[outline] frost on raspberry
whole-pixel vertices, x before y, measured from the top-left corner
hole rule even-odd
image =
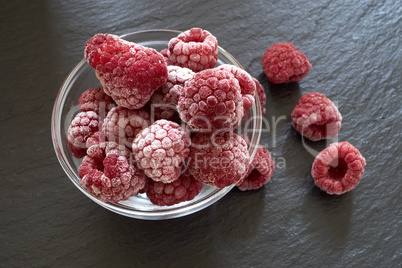
[[[217,67],[216,68],[216,69],[221,70],[225,70],[231,72],[239,82],[240,87],[242,96],[243,97],[243,101],[244,115],[250,107],[254,104],[255,100],[254,96],[256,89],[256,85],[251,76],[244,70],[233,65],[228,64],[224,64]]]
[[[256,88],[256,92],[258,96],[260,103],[262,114],[263,116],[266,112],[266,107],[265,109],[266,101],[266,94],[264,88],[261,84],[256,78],[252,77],[253,81],[255,82]]]
[[[139,109],[128,109],[124,107],[119,106],[114,108],[109,112],[104,120],[102,127],[105,137],[109,141],[113,141],[120,144],[125,146],[131,150],[132,142],[136,135],[143,129],[147,127],[151,124],[150,117],[149,113],[143,108]]]
[[[358,185],[364,173],[366,164],[365,158],[361,154],[357,148],[347,142],[335,142],[318,154],[312,166],[311,173],[314,179],[315,184],[322,190],[327,192],[329,194],[334,194],[339,195],[352,190]]]
[[[243,101],[238,80],[234,77],[232,73],[224,70],[208,69],[199,72],[186,82],[181,92],[177,107],[180,117],[193,130],[208,133],[218,130],[230,131],[237,128],[243,115]]]
[[[166,82],[160,87],[155,91],[150,100],[149,105],[150,103],[151,114],[153,114],[153,118],[157,120],[162,119],[173,120],[177,114],[177,108],[176,108],[180,94],[181,88],[188,79],[193,78],[194,72],[187,68],[171,65],[167,67],[168,69],[168,77]]]
[[[265,52],[261,60],[262,66],[265,73],[269,81],[273,84],[288,83],[293,82],[297,82],[301,81],[304,77],[308,75],[312,66],[308,59],[306,55],[301,52],[290,42],[284,43],[277,43],[268,48]]]
[[[154,49],[143,46],[120,39],[110,39],[103,42],[96,50],[93,54],[91,65],[96,71],[96,75],[104,89],[105,93],[112,97],[116,104],[131,109],[138,109],[144,106],[155,90],[166,82],[167,76],[167,67],[162,55]]]
[[[153,180],[168,183],[173,181],[179,178],[183,164],[189,154],[191,139],[188,133],[179,125],[177,123],[162,119],[154,122],[151,126],[142,130],[135,138],[132,145],[132,150],[139,167],[144,170],[145,174]]]
[[[79,168],[80,182],[90,193],[100,200],[106,202],[110,201],[116,203],[120,201],[126,200],[135,195],[145,186],[145,176],[143,172],[137,168],[129,150],[124,147],[113,142],[103,142],[88,148],[88,155],[84,157],[83,161]]]
[[[237,183],[237,186],[241,191],[257,189],[261,187],[268,182],[271,178],[274,172],[275,164],[270,153],[268,149],[259,144],[258,148],[252,162],[249,166],[248,171],[246,177]]]
[[[101,123],[100,117],[96,113],[92,111],[85,112],[81,112],[76,115],[72,121],[68,129],[67,134],[67,145],[70,152],[77,158],[81,158],[85,156],[87,148],[86,143],[87,139],[89,138],[99,130]]]
[[[168,50],[166,47],[164,50],[163,48],[160,52],[162,56],[163,55],[165,62],[167,66],[173,65],[173,64],[169,58],[168,54]]]
[[[215,134],[197,133],[193,138],[189,158],[189,164],[188,169],[191,175],[193,175],[195,179],[205,184],[219,188],[223,188],[237,183],[244,178],[247,173],[250,158],[246,142],[242,137],[232,132],[222,132]]]
[[[195,180],[193,176],[186,170],[178,179],[170,183],[164,183],[155,181],[149,178],[147,182],[146,193],[147,196],[153,204],[161,206],[171,206],[185,201],[189,201],[193,199],[201,192],[203,185],[200,181]]]
[[[313,141],[316,141],[324,139],[328,139],[336,136],[341,128],[342,117],[334,103],[323,94],[316,92],[311,92],[302,96],[296,105],[291,115],[294,129],[298,131],[303,136]]]
[[[105,93],[101,87],[95,87],[86,90],[82,93],[78,101],[81,111],[93,111],[98,114],[101,118],[105,118],[107,114],[112,108],[116,106],[116,105],[112,98]]]
[[[209,31],[198,28],[193,28],[180,34],[176,37],[170,40],[168,46],[168,55],[173,65],[175,65],[188,68],[195,72],[215,67],[218,57],[218,43],[216,37],[212,35]]]

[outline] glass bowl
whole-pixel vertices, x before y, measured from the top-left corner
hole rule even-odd
[[[204,185],[201,192],[193,200],[184,202],[171,206],[158,206],[151,203],[145,194],[139,194],[127,200],[116,203],[100,201],[89,193],[80,183],[78,172],[78,168],[82,159],[75,158],[68,150],[66,140],[66,134],[71,121],[80,110],[78,104],[78,99],[84,90],[101,85],[96,77],[94,69],[89,66],[83,58],[70,73],[63,83],[57,96],[53,109],[51,126],[53,143],[56,155],[61,165],[68,177],[77,188],[90,199],[101,206],[113,212],[126,216],[139,219],[158,220],[180,217],[196,212],[216,202],[231,190],[234,186],[229,186],[222,189]],[[259,142],[261,131],[261,109],[257,94],[255,95],[256,101],[243,118],[242,122],[235,133],[244,136],[249,143],[250,162],[253,158]],[[120,36],[124,39],[144,46],[151,47],[159,51],[168,47],[168,43],[170,39],[178,35],[181,31],[156,29],[154,30],[147,30],[130,33]],[[217,65],[226,64],[230,64],[243,68],[234,57],[220,47],[218,47],[218,60]]]

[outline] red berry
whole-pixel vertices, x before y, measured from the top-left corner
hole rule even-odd
[[[323,139],[328,139],[337,135],[341,127],[342,117],[334,103],[323,94],[315,92],[304,94],[297,103],[291,115],[294,129],[298,131],[303,136],[313,141],[317,141]]]
[[[132,110],[119,106],[114,108],[109,112],[104,120],[102,127],[102,131],[104,132],[105,136],[108,141],[113,141],[120,144],[125,146],[131,149],[132,142],[136,135],[143,129],[150,125],[150,116],[148,112],[144,109],[140,109]]]
[[[162,55],[154,49],[145,47],[137,44],[120,39],[111,39],[102,43],[93,54],[92,65],[96,71],[96,75],[100,81],[106,94],[110,95],[118,105],[131,109],[138,109],[144,106],[151,96],[154,91],[166,81],[167,77],[167,67]]]
[[[243,100],[244,113],[246,113],[249,108],[254,104],[255,98],[254,100],[254,96],[256,89],[256,85],[251,76],[244,70],[237,67],[233,65],[228,64],[224,64],[219,66],[215,69],[221,70],[225,70],[231,72],[239,82],[240,87]]]
[[[101,87],[96,87],[85,90],[81,95],[78,101],[81,111],[93,111],[98,114],[103,119],[111,109],[116,106],[116,105],[112,98],[106,94]]]
[[[94,133],[98,132],[101,123],[99,116],[95,112],[91,111],[83,112],[78,113],[72,121],[68,129],[67,134],[67,143],[69,151],[77,158],[81,158],[85,156],[87,148],[86,143],[87,139],[91,137]]]
[[[268,48],[265,52],[261,60],[263,69],[269,81],[273,84],[285,83],[294,82],[298,82],[307,76],[312,66],[305,55],[301,52],[290,42],[284,43],[277,43]]]
[[[131,155],[129,151],[124,147],[112,142],[105,142],[91,146],[88,150],[88,155],[84,158],[82,163],[79,168],[80,181],[83,186],[87,188],[87,191],[102,201],[118,202],[129,198],[137,194],[145,185],[145,177],[143,172],[136,167]]]
[[[99,46],[108,40],[118,40],[119,36],[111,34],[108,34],[98,33],[86,42],[84,49],[84,54],[85,58],[90,66],[93,66],[92,61],[95,53]]]
[[[202,133],[197,133],[193,138],[189,158],[189,163],[188,170],[195,179],[205,184],[221,188],[234,184],[244,178],[247,173],[249,164],[249,155],[246,142],[243,138],[233,133],[229,132],[221,133],[214,135]]]
[[[168,66],[173,65],[170,59],[169,58],[168,53],[168,49],[166,48],[162,50],[159,52],[163,55],[166,65]]]
[[[185,172],[176,180],[170,183],[164,183],[155,181],[149,178],[147,182],[146,193],[147,197],[150,199],[151,203],[161,206],[169,206],[180,203],[185,201],[189,201],[195,198],[195,196],[199,194],[202,188],[202,183],[194,179],[194,178],[189,172]]]
[[[318,154],[312,166],[311,173],[314,179],[315,184],[322,190],[327,192],[329,194],[335,194],[340,195],[355,188],[358,184],[364,173],[366,162],[364,158],[356,147],[347,142],[337,142],[332,144]]]
[[[248,173],[245,178],[237,183],[237,187],[242,191],[256,189],[260,188],[270,180],[274,172],[275,164],[267,148],[265,148],[260,144],[257,150],[252,162],[249,166]]]
[[[171,39],[168,46],[168,55],[173,65],[175,65],[188,68],[195,72],[214,67],[218,58],[218,43],[216,38],[208,31],[197,28],[193,28],[180,34],[175,38]]]
[[[166,82],[154,92],[149,102],[151,106],[151,112],[156,120],[163,119],[172,120],[176,114],[176,107],[180,96],[180,92],[181,88],[187,80],[193,77],[194,72],[187,68],[176,66],[171,65],[167,67],[168,71],[168,77]]]
[[[266,101],[266,96],[264,88],[260,83],[258,80],[253,77],[253,81],[255,82],[256,86],[256,92],[259,98],[260,103],[262,112],[262,114],[263,116],[266,112],[266,107],[265,109]]]
[[[229,131],[235,129],[238,125],[243,115],[243,101],[238,80],[229,72],[224,70],[208,69],[196,73],[192,78],[187,81],[182,89],[178,103],[177,108],[181,119],[189,125],[192,130],[203,132],[211,132],[215,130],[224,130]]]
[[[177,179],[180,175],[182,166],[189,153],[189,149],[191,141],[189,134],[178,124],[167,120],[159,120],[154,122],[151,126],[142,130],[135,138],[132,145],[132,150],[140,168],[143,169],[146,175],[156,181],[160,181],[164,183],[168,183]]]

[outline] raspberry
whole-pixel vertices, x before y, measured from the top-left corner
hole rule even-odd
[[[97,77],[100,81],[106,94],[110,95],[118,105],[131,109],[138,109],[144,106],[151,96],[154,91],[166,81],[167,77],[167,67],[162,55],[154,49],[145,47],[137,44],[120,39],[111,39],[102,43],[93,54],[92,63],[91,67],[95,68]]]
[[[178,35],[177,37],[170,40],[168,46],[168,55],[171,62],[175,65],[188,68],[195,72],[214,67],[218,58],[218,43],[216,38],[208,31],[197,28],[193,28]]]
[[[254,97],[256,86],[254,82],[252,77],[245,71],[233,65],[228,64],[224,64],[217,67],[216,68],[216,69],[221,70],[225,70],[231,72],[239,82],[240,87],[243,100],[244,113],[246,113],[249,108],[253,105],[255,100]]]
[[[132,145],[132,150],[140,168],[143,169],[146,175],[156,181],[160,181],[164,183],[168,183],[176,180],[180,176],[182,164],[189,154],[189,149],[191,141],[189,134],[182,129],[182,127],[176,123],[162,119],[154,122],[151,126],[142,130],[135,138]]]
[[[256,85],[256,92],[259,98],[260,103],[262,112],[262,114],[263,116],[266,112],[266,107],[265,109],[266,101],[266,96],[264,88],[256,78],[252,77],[252,78]]]
[[[275,164],[267,148],[265,148],[260,144],[257,150],[252,162],[249,166],[248,173],[245,178],[237,183],[237,187],[242,191],[256,189],[260,188],[270,180],[274,172]]]
[[[86,153],[87,148],[86,143],[87,139],[99,130],[100,126],[100,118],[95,112],[91,111],[83,112],[78,113],[72,121],[68,129],[67,134],[67,143],[69,151],[77,158],[82,158]]]
[[[268,48],[265,52],[261,60],[263,69],[269,81],[273,84],[285,83],[294,82],[298,82],[307,76],[312,66],[305,55],[301,52],[290,42],[284,43],[277,43]]]
[[[173,119],[176,112],[176,107],[180,96],[180,92],[181,88],[187,80],[193,77],[194,72],[187,68],[176,66],[171,65],[167,67],[168,71],[168,76],[167,80],[164,85],[163,85],[155,91],[150,100],[151,108],[154,114],[154,118],[157,120],[161,119],[165,119],[169,120]]]
[[[113,141],[122,145],[125,145],[126,147],[131,149],[132,142],[136,135],[143,129],[150,125],[150,115],[146,110],[142,109],[132,110],[119,106],[114,108],[109,112],[104,120],[102,127],[102,130],[105,134],[106,139],[109,141]]]
[[[195,198],[195,196],[199,194],[202,188],[202,183],[194,179],[194,177],[188,172],[184,172],[178,179],[170,183],[157,182],[150,179],[147,181],[146,194],[147,196],[153,204],[161,206],[169,206],[180,203],[185,201],[189,201]]]
[[[234,184],[244,178],[247,173],[250,159],[246,142],[243,138],[234,133],[228,132],[221,132],[216,135],[214,135],[203,133],[198,133],[193,137],[190,152],[188,170],[195,179],[205,184],[221,188]]]
[[[114,143],[105,142],[92,146],[88,149],[88,155],[84,158],[82,163],[79,168],[80,181],[83,186],[87,188],[87,191],[102,201],[118,202],[129,198],[137,194],[145,185],[145,177],[143,172],[134,166],[130,152],[125,148]],[[99,151],[102,151],[102,157],[100,157]]]
[[[168,49],[166,48],[160,51],[160,52],[164,58],[165,62],[167,66],[173,65],[170,59],[169,58],[168,53]]]
[[[209,132],[222,129],[229,130],[235,129],[238,125],[243,115],[243,101],[238,80],[229,72],[224,70],[208,69],[196,73],[192,78],[187,81],[182,89],[178,103],[177,108],[181,119],[189,125],[192,130],[204,132]]]
[[[329,194],[335,194],[340,195],[355,188],[358,184],[364,173],[366,163],[365,159],[356,147],[347,142],[335,142],[319,153],[316,157],[312,167],[311,173],[314,179],[315,184],[322,190],[327,192]]]
[[[95,87],[85,90],[81,95],[78,101],[81,111],[93,111],[98,114],[103,119],[111,109],[116,106],[112,98],[106,94],[101,87]]]
[[[303,136],[313,141],[317,141],[323,139],[328,139],[337,135],[341,127],[342,117],[334,103],[323,94],[315,92],[304,94],[297,103],[291,115],[294,129],[298,131]]]
[[[108,34],[98,33],[86,42],[84,49],[84,54],[85,58],[90,66],[93,66],[92,63],[93,58],[96,51],[101,44],[108,40],[118,40],[119,36],[111,34]]]

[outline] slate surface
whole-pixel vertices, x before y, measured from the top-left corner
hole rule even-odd
[[[230,3],[223,1],[26,1],[1,1],[0,18],[1,81],[0,116],[0,267],[261,267],[401,267],[402,212],[401,207],[401,64],[401,20],[402,10],[400,1],[238,1]],[[237,58],[246,69],[263,83],[268,98],[266,119],[261,142],[267,146],[276,159],[277,167],[273,179],[260,190],[244,192],[233,190],[217,203],[200,212],[181,218],[163,221],[146,221],[127,218],[108,211],[86,198],[68,179],[59,165],[51,144],[50,121],[54,99],[65,77],[83,56],[83,43],[95,33],[102,32],[121,34],[144,29],[161,28],[186,30],[192,27],[207,29],[217,37],[220,45]],[[328,142],[304,143],[291,127],[290,114],[299,96],[311,91],[322,92],[337,103],[344,119],[338,139],[348,141],[360,149],[367,161],[366,173],[356,190],[340,196],[329,196],[314,186],[310,173],[314,152],[326,147]],[[263,75],[260,60],[263,53],[272,43],[290,41],[308,56],[313,66],[310,74],[300,83],[272,86]]]

